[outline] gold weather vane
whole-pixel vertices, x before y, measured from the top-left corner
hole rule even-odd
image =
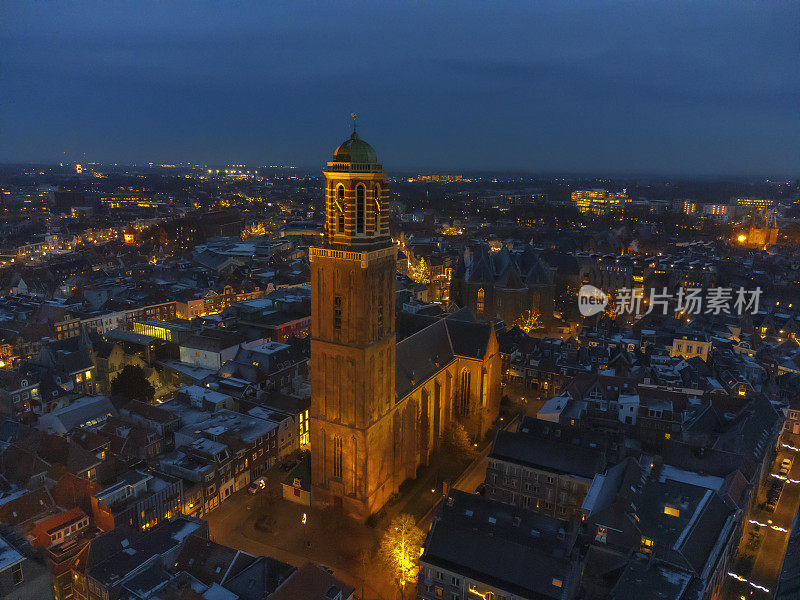
[[[356,131],[356,126],[357,114],[354,112],[350,113],[350,114],[353,120],[353,128],[354,134]]]

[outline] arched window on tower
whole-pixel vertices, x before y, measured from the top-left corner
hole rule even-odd
[[[380,219],[381,213],[381,199],[380,197],[381,189],[380,185],[376,184],[374,190],[374,230],[380,233],[381,223]]]
[[[470,393],[471,375],[468,369],[464,369],[461,374],[461,384],[459,398],[459,411],[461,415],[465,415],[469,414],[469,401]]]
[[[480,288],[477,293],[477,298],[476,311],[478,316],[483,316],[484,309],[485,293],[483,288]]]
[[[344,233],[345,227],[344,203],[345,191],[344,186],[340,184],[337,188],[337,203],[338,201],[337,210],[338,211],[337,218],[337,229],[339,233]]]
[[[365,212],[365,187],[363,184],[359,184],[356,189],[356,233],[364,234]]]

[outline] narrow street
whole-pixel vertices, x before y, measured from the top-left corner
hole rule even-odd
[[[758,507],[766,498],[765,494],[774,478],[768,475],[764,485],[758,491],[758,504],[744,519],[743,531],[737,557],[729,572],[747,580],[743,581],[730,575],[719,598],[748,599],[772,598],[785,553],[792,523],[800,504],[800,483],[786,482],[774,512],[764,510]],[[795,452],[782,448],[772,466],[771,472],[777,474],[781,459],[790,458],[793,462],[788,479],[800,480],[800,455]]]

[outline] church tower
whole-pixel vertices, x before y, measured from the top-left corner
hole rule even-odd
[[[311,359],[311,412],[310,416],[312,497],[315,503],[331,505],[364,519],[382,506],[398,485],[393,474],[392,410],[395,402],[395,312],[394,308],[396,249],[389,236],[388,213],[389,194],[382,168],[372,147],[359,138],[354,126],[352,136],[338,147],[325,170],[325,219],[323,244],[310,250],[312,298]]]

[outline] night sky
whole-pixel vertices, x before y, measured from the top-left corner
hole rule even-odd
[[[599,2],[439,3],[302,4],[199,2],[140,3],[3,1],[0,10],[0,162],[38,161],[167,162],[290,164],[319,169],[337,144],[350,134],[350,112],[359,113],[359,133],[375,147],[388,172],[409,169],[497,170],[542,173],[796,176],[800,162],[800,2]]]

